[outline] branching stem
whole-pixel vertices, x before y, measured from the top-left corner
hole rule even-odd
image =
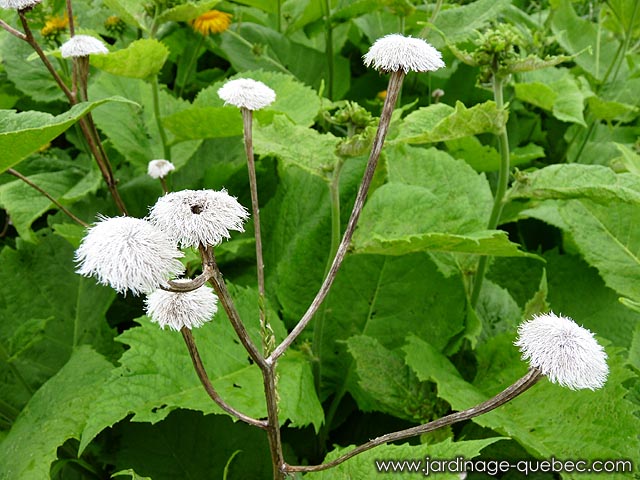
[[[312,466],[298,466],[286,465],[284,470],[288,473],[299,472],[313,472],[325,470],[336,466],[357,455],[380,445],[413,437],[462,421],[470,419],[495,409],[513,399],[533,386],[543,376],[538,369],[531,369],[526,375],[494,397],[471,408],[451,414],[431,422],[407,429],[383,435],[357,447],[351,451],[330,462],[324,464]]]

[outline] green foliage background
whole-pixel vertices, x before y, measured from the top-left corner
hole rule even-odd
[[[263,81],[277,92],[277,101],[257,115],[254,123],[270,320],[279,341],[307,309],[322,280],[331,244],[330,182],[338,157],[346,158],[338,187],[343,229],[361,176],[387,77],[363,66],[361,57],[378,37],[396,32],[425,37],[443,52],[447,67],[431,74],[408,74],[379,167],[349,253],[326,302],[307,331],[279,363],[280,412],[288,464],[317,463],[369,438],[472,406],[505,388],[527,371],[513,344],[517,325],[532,314],[550,308],[591,329],[606,348],[612,374],[603,390],[574,392],[543,381],[526,394],[494,412],[407,443],[378,447],[334,469],[307,477],[337,479],[378,477],[373,459],[469,458],[486,459],[631,459],[636,472],[613,474],[607,478],[632,478],[640,467],[640,154],[640,8],[635,0],[421,2],[408,0],[261,0],[164,2],[159,0],[94,0],[74,3],[77,28],[108,40],[110,54],[92,57],[88,102],[69,109],[51,77],[26,44],[0,29],[0,173],[14,167],[90,224],[98,214],[118,214],[75,123],[91,109],[131,214],[142,218],[162,193],[161,185],[146,175],[147,162],[170,151],[177,169],[170,179],[172,189],[226,188],[246,206],[250,205],[240,113],[220,100],[216,92],[227,78],[248,77]],[[150,478],[270,478],[271,468],[266,435],[236,422],[212,404],[199,383],[179,334],[158,329],[144,315],[140,298],[122,296],[74,273],[73,254],[84,232],[44,197],[9,174],[0,177],[0,479]],[[258,417],[266,414],[261,375],[237,341],[223,312],[195,333],[209,374],[221,395],[242,412]],[[508,115],[496,107],[490,90],[477,82],[478,70],[457,60],[454,51],[471,51],[479,30],[506,23],[522,36],[521,55],[565,55],[565,61],[540,70],[514,73],[507,84]],[[216,252],[248,330],[260,344],[252,225]],[[487,230],[500,160],[495,134],[507,127],[514,169],[499,230]],[[68,64],[38,32],[49,15],[63,15],[64,1],[46,0],[27,15],[61,75],[68,75]],[[213,8],[231,13],[233,23],[227,31],[202,38],[187,22]],[[374,115],[351,144],[337,115],[349,100]],[[481,255],[492,258],[476,309],[469,303],[469,280]],[[117,33],[104,27],[110,14],[122,18]],[[159,81],[159,119],[154,115],[153,82]],[[17,27],[17,14],[2,9],[0,18]],[[600,475],[562,473],[562,478],[596,478]],[[164,146],[157,122],[168,132]],[[149,17],[149,5],[156,3],[156,17]],[[559,478],[548,472],[534,478]],[[440,103],[431,94],[442,89]]]

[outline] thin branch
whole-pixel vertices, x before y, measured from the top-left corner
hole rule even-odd
[[[10,168],[5,171],[21,180],[25,183],[39,192],[43,195],[53,203],[64,213],[68,216],[75,222],[84,227],[89,227],[89,224],[88,224],[76,216],[61,204],[52,196],[47,192],[23,175],[17,171],[11,168]]]
[[[68,22],[69,32],[71,37],[75,36],[75,30],[73,14],[71,0],[66,0],[66,9],[68,18]]]
[[[264,266],[259,203],[257,181],[252,139],[252,111],[242,106],[241,110],[243,121],[243,126],[245,149],[250,187],[255,242],[257,279],[259,299],[259,315],[263,345],[263,351],[268,355],[269,342],[267,338],[268,333],[266,319]]]
[[[275,370],[276,364],[261,366],[266,401],[267,405],[268,425],[267,431],[269,438],[269,443],[273,469],[273,476],[274,480],[279,480],[285,477],[285,473],[283,469],[286,465],[284,459],[280,428],[278,416],[278,406],[277,379]]]
[[[288,473],[293,472],[312,472],[324,470],[334,467],[357,455],[380,445],[420,435],[455,423],[473,418],[497,408],[513,399],[533,386],[543,376],[539,370],[532,368],[526,375],[492,398],[475,406],[465,410],[448,415],[432,422],[407,429],[383,435],[364,444],[330,462],[314,466],[297,466],[285,465],[284,471]]]
[[[221,273],[215,260],[215,256],[211,247],[205,247],[201,245],[200,250],[202,258],[203,266],[211,268],[212,275],[209,281],[214,289],[237,335],[239,339],[249,354],[252,359],[261,369],[265,368],[267,364],[264,357],[260,353],[255,346],[241,320],[232,298],[227,288]]]
[[[0,28],[2,28],[7,31],[11,34],[22,40],[26,40],[27,39],[26,35],[7,24],[6,22],[1,19],[0,20]]]
[[[267,359],[267,363],[274,363],[298,337],[311,320],[326,297],[348,250],[357,222],[362,211],[384,142],[396,101],[405,75],[403,71],[391,72],[389,84],[378,127],[370,155],[348,224],[330,269],[313,301],[299,322],[289,334]]]
[[[225,402],[216,391],[211,382],[207,374],[198,351],[196,344],[190,329],[186,327],[182,327],[181,332],[187,347],[197,374],[202,384],[210,398],[226,412],[232,416],[244,422],[262,429],[267,429],[267,421],[255,419],[240,412]]]
[[[213,271],[209,266],[205,265],[203,273],[194,279],[188,282],[182,282],[168,281],[170,288],[163,288],[163,290],[173,292],[183,292],[181,293],[192,291],[202,286],[213,277]]]

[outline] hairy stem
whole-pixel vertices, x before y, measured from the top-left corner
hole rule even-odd
[[[88,227],[90,225],[85,222],[76,216],[65,207],[61,204],[52,196],[50,194],[23,175],[15,170],[10,168],[5,171],[12,175],[21,180],[25,183],[39,192],[51,201],[55,205],[64,213],[75,222],[84,227]]]
[[[259,352],[250,337],[240,317],[217,264],[215,258],[212,248],[201,245],[200,250],[204,268],[211,268],[211,275],[210,282],[216,293],[240,341],[249,354],[252,360],[262,369],[267,365],[265,359]]]
[[[265,396],[267,405],[268,425],[267,430],[269,439],[270,451],[273,469],[273,476],[274,480],[280,480],[285,478],[285,473],[283,469],[286,464],[284,460],[278,414],[277,376],[275,371],[276,363],[261,367],[263,378]]]
[[[368,162],[357,195],[348,224],[330,269],[313,301],[299,322],[289,334],[273,352],[267,360],[269,362],[275,362],[297,338],[306,327],[326,297],[346,254],[365,201],[378,161],[390,122],[394,107],[405,75],[403,71],[391,72],[389,84],[378,127]]]
[[[355,448],[351,451],[330,462],[314,466],[298,466],[286,465],[284,469],[288,472],[312,472],[324,470],[334,467],[357,455],[380,445],[420,435],[455,423],[473,418],[495,409],[516,397],[530,388],[539,380],[542,375],[538,369],[530,369],[526,375],[494,397],[471,408],[448,415],[432,422],[407,429],[383,435]]]
[[[508,136],[506,126],[498,136],[500,147],[501,160],[498,181],[492,209],[487,229],[492,230],[498,226],[504,203],[504,196],[506,192],[508,184],[510,165],[510,156]],[[488,260],[488,256],[482,256],[479,262],[470,298],[471,305],[475,308],[479,297],[486,270]],[[504,110],[503,85],[503,79],[493,75],[492,82],[494,97],[498,111]]]
[[[261,420],[255,419],[240,412],[225,402],[216,391],[211,382],[207,374],[198,351],[194,338],[190,329],[186,327],[182,327],[181,333],[191,357],[194,368],[204,388],[211,399],[226,412],[232,416],[244,422],[262,429],[267,429],[267,422]]]
[[[252,138],[252,111],[242,106],[241,110],[243,122],[244,141],[250,188],[254,229],[256,260],[258,292],[259,296],[259,315],[261,330],[261,334],[264,354],[268,355],[270,346],[273,342],[267,337],[270,335],[266,317],[265,294],[265,286],[263,252],[259,203],[257,181]]]

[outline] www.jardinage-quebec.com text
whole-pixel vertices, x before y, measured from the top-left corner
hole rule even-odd
[[[385,459],[375,460],[375,467],[378,473],[414,473],[426,476],[438,473],[466,473],[479,472],[494,475],[511,471],[517,471],[526,475],[539,472],[566,473],[630,473],[634,471],[633,460],[623,459],[582,460],[557,459],[553,457],[547,460],[523,460],[514,462],[505,460],[468,460],[461,456],[453,459],[437,459],[429,457],[422,459]]]

